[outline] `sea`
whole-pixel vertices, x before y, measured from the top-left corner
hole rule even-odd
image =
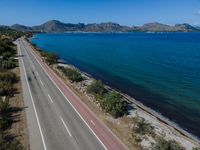
[[[45,51],[56,53],[62,60],[75,66],[81,70],[91,75],[95,78],[102,81],[106,84],[132,97],[166,117],[181,127],[199,138],[200,136],[200,33],[65,33],[57,34],[36,34],[31,38],[31,42],[36,44],[37,46]]]

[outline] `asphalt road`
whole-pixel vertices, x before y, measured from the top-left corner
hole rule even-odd
[[[33,51],[29,44],[22,37],[16,41],[20,57],[19,60],[24,102],[26,107],[26,111],[27,125],[29,136],[30,146],[31,150],[66,150],[97,150],[108,149],[119,150],[126,149],[124,145],[119,141],[117,137],[113,135],[111,131],[96,117],[80,99],[80,98],[71,91],[63,82],[47,65],[43,63],[42,59]]]

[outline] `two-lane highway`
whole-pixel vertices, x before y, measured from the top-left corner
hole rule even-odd
[[[63,150],[67,149],[82,150],[89,150],[112,149],[116,150],[125,149],[125,147],[111,132],[81,101],[62,81],[47,65],[43,63],[41,59],[32,49],[26,41],[22,37],[16,41],[18,48],[19,54],[22,56],[19,60],[20,68],[23,90],[23,95],[26,107],[27,125],[29,133],[30,148],[33,150]]]

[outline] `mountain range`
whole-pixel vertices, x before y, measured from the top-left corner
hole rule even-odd
[[[51,20],[39,25],[30,27],[18,24],[13,24],[15,25],[10,26],[10,28],[20,31],[32,31],[56,33],[69,32],[199,32],[200,30],[200,28],[192,26],[189,24],[183,23],[185,24],[177,24],[173,26],[168,25],[155,22],[156,23],[148,23],[141,26],[133,26],[131,27],[127,26],[123,26],[119,24],[110,22],[105,23],[101,23],[97,24],[98,23],[88,24],[80,23],[76,24],[70,23],[64,23],[57,20]]]

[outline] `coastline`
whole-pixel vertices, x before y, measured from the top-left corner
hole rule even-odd
[[[147,120],[154,123],[157,122],[161,123],[163,125],[158,125],[161,126],[166,127],[173,133],[168,133],[170,134],[174,134],[179,136],[194,144],[195,145],[200,143],[199,139],[190,133],[181,128],[180,126],[174,123],[170,120],[160,114],[152,109],[144,105],[139,101],[128,95],[122,92],[121,92],[114,88],[106,85],[106,87],[107,89],[116,91],[119,93],[125,98],[127,102],[131,103],[133,104],[129,104],[135,109],[136,107],[137,111],[136,109],[137,112],[133,112],[133,110],[130,111],[130,114],[138,113],[142,113],[139,115],[143,115],[145,119],[145,115],[146,115],[146,118],[150,117],[152,119],[146,119]],[[89,80],[90,80],[90,82],[95,79],[93,76],[85,72],[81,71],[76,67],[70,64],[65,63],[65,61],[61,61],[57,64],[62,66],[74,68],[80,71],[81,74]],[[181,143],[184,143],[185,145],[189,144],[183,140]],[[174,135],[170,135],[168,136],[172,136]],[[28,43],[32,44],[31,42]],[[132,117],[131,115],[128,116]],[[180,138],[179,140],[181,141]],[[168,130],[167,132],[169,132]],[[176,137],[175,139],[177,139]]]
[[[200,139],[194,135],[190,133],[185,130],[180,126],[167,118],[161,114],[157,112],[151,108],[146,106],[142,103],[134,98],[112,87],[105,84],[105,87],[109,90],[113,90],[117,92],[125,98],[129,103],[133,103],[134,107],[136,107],[141,110],[144,111],[150,115],[151,115],[157,119],[161,122],[168,126],[172,128],[176,131],[182,135],[195,141],[198,143],[200,143]],[[69,64],[64,61],[60,60],[58,64],[58,66],[62,66],[72,68],[78,70],[82,75],[90,80],[94,80],[96,79],[91,75],[87,73],[82,71],[78,68],[71,64]],[[91,82],[93,81],[89,81]]]

